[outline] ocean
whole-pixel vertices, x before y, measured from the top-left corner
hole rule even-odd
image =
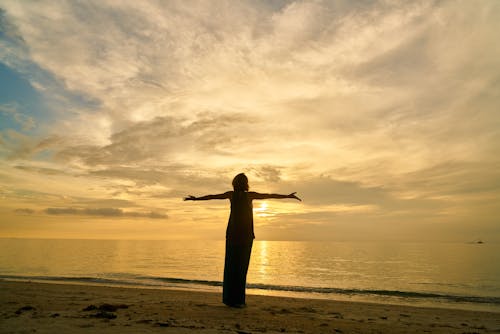
[[[446,307],[500,312],[500,244],[452,243],[351,242],[271,241],[254,241],[248,277],[247,294],[257,294],[388,303],[422,306]],[[136,287],[198,290],[221,292],[224,258],[224,241],[141,241],[119,240],[0,239],[0,279]]]

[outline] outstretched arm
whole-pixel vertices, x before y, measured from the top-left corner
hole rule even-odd
[[[226,193],[211,195],[207,195],[199,197],[197,197],[190,195],[189,196],[184,198],[184,201],[193,200],[193,201],[202,200],[222,199],[228,199],[230,194],[230,192],[226,192]]]
[[[301,199],[300,198],[296,196],[296,192],[294,192],[288,195],[278,194],[266,194],[254,192],[249,192],[249,196],[250,195],[252,199],[283,199],[290,198],[295,199],[301,201]]]

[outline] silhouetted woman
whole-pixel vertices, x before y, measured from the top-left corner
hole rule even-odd
[[[288,195],[274,194],[265,194],[254,192],[249,192],[248,179],[245,174],[241,173],[234,178],[232,183],[234,191],[230,191],[220,194],[212,195],[208,195],[200,197],[188,196],[183,200],[198,200],[229,199],[231,203],[231,210],[226,233],[226,246],[223,291],[223,303],[232,307],[245,307],[245,295],[246,279],[254,236],[252,200],[278,198],[276,199],[291,198],[301,200],[293,193]]]

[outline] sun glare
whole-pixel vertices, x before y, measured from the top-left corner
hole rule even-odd
[[[256,245],[256,252],[255,252],[257,259],[256,257],[255,263],[258,264],[257,269],[258,274],[260,279],[267,280],[268,278],[268,268],[269,264],[268,253],[268,245],[266,241],[259,241]]]
[[[268,210],[268,203],[264,201],[260,203],[259,202],[259,207],[255,208],[254,209],[254,213],[259,217],[266,217],[271,216],[270,212]]]

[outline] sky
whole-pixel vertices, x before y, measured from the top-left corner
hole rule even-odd
[[[184,202],[183,196],[213,194],[231,190],[231,179],[240,172],[247,173],[252,191],[288,194],[295,191],[304,201],[274,200],[254,201],[255,232],[258,240],[323,240],[486,241],[500,242],[500,14],[500,1],[135,1],[0,1],[0,237],[134,239],[224,239],[229,210],[229,201]]]

